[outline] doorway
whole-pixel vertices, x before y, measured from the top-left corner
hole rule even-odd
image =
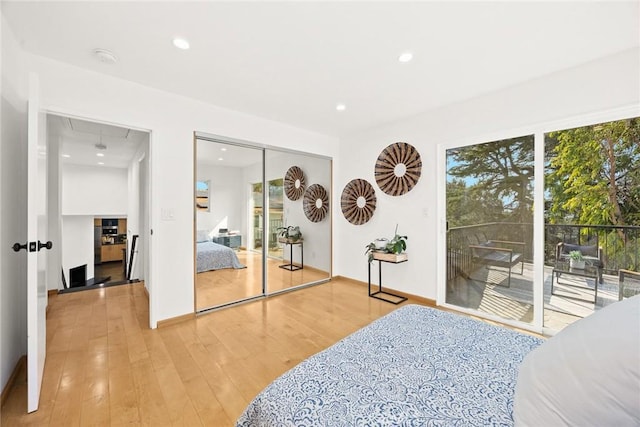
[[[51,271],[60,272],[49,285],[49,291],[72,292],[129,283],[145,279],[145,262],[138,259],[145,257],[140,230],[147,225],[149,189],[148,171],[150,132],[55,114],[48,114],[47,129],[50,150],[59,154],[50,158],[51,168],[49,191],[49,196],[59,202],[53,211],[52,232],[60,243],[51,263]]]

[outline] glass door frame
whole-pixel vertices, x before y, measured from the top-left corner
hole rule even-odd
[[[529,129],[519,129],[505,133],[490,135],[484,137],[452,142],[438,145],[437,156],[437,196],[438,204],[437,208],[439,221],[437,244],[437,285],[436,304],[449,309],[509,325],[514,327],[539,333],[542,332],[543,272],[542,241],[544,237],[544,222],[540,228],[540,221],[543,217],[542,189],[544,184],[544,157],[540,155],[544,149],[544,136]],[[529,323],[503,318],[499,316],[477,310],[459,306],[446,302],[447,282],[447,226],[446,197],[447,151],[449,149],[465,147],[513,138],[522,135],[534,135],[534,222],[533,245],[533,321]]]
[[[527,127],[517,128],[502,132],[438,144],[436,160],[437,204],[438,231],[437,240],[437,261],[436,272],[437,282],[436,305],[525,330],[552,336],[558,332],[549,328],[544,325],[544,221],[544,211],[545,167],[544,162],[545,134],[550,132],[640,116],[640,109],[636,104],[600,112],[569,117],[565,119],[540,123]],[[527,323],[505,319],[472,309],[468,309],[446,303],[447,281],[447,241],[446,184],[446,153],[448,149],[469,146],[504,139],[512,138],[520,135],[534,135],[534,198],[533,269],[534,273],[533,282],[533,323]]]

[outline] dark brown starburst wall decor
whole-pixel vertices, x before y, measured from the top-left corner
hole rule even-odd
[[[291,166],[287,171],[285,175],[284,182],[284,190],[286,195],[288,199],[293,201],[297,200],[304,194],[305,188],[305,177],[303,172],[300,168],[296,166]]]
[[[352,179],[344,188],[341,197],[341,209],[344,216],[349,222],[355,225],[360,225],[364,224],[370,220],[376,208],[377,201],[374,188],[369,182],[363,179]]]
[[[326,190],[320,184],[313,184],[305,191],[303,201],[303,210],[306,217],[313,222],[321,222],[325,217],[329,208],[329,199]]]
[[[375,180],[382,191],[387,194],[394,196],[399,196],[407,193],[415,186],[421,175],[422,162],[419,154],[415,147],[407,143],[401,142],[397,142],[386,147],[381,153],[376,161],[375,170]]]

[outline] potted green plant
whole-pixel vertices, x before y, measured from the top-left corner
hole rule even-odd
[[[584,269],[585,267],[585,261],[583,256],[581,252],[577,250],[574,250],[569,252],[570,265],[570,268],[577,269]]]
[[[398,226],[396,225],[394,237],[390,240],[379,238],[365,246],[366,250],[364,254],[368,256],[368,261],[370,262],[375,259],[397,262],[402,261],[407,259],[407,254],[404,252],[407,246],[405,241],[409,238],[404,235],[399,235],[397,232]]]
[[[290,242],[296,242],[302,239],[302,234],[300,230],[299,226],[290,226],[286,227],[279,227],[277,230],[279,238],[278,240],[283,243]]]

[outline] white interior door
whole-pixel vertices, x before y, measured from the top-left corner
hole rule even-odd
[[[27,360],[28,390],[28,413],[38,409],[40,392],[46,353],[46,343],[47,269],[46,249],[52,248],[47,238],[47,155],[46,130],[46,115],[40,112],[39,99],[39,87],[37,74],[30,74],[29,79],[28,131],[27,166],[27,284],[27,333],[28,337]]]

